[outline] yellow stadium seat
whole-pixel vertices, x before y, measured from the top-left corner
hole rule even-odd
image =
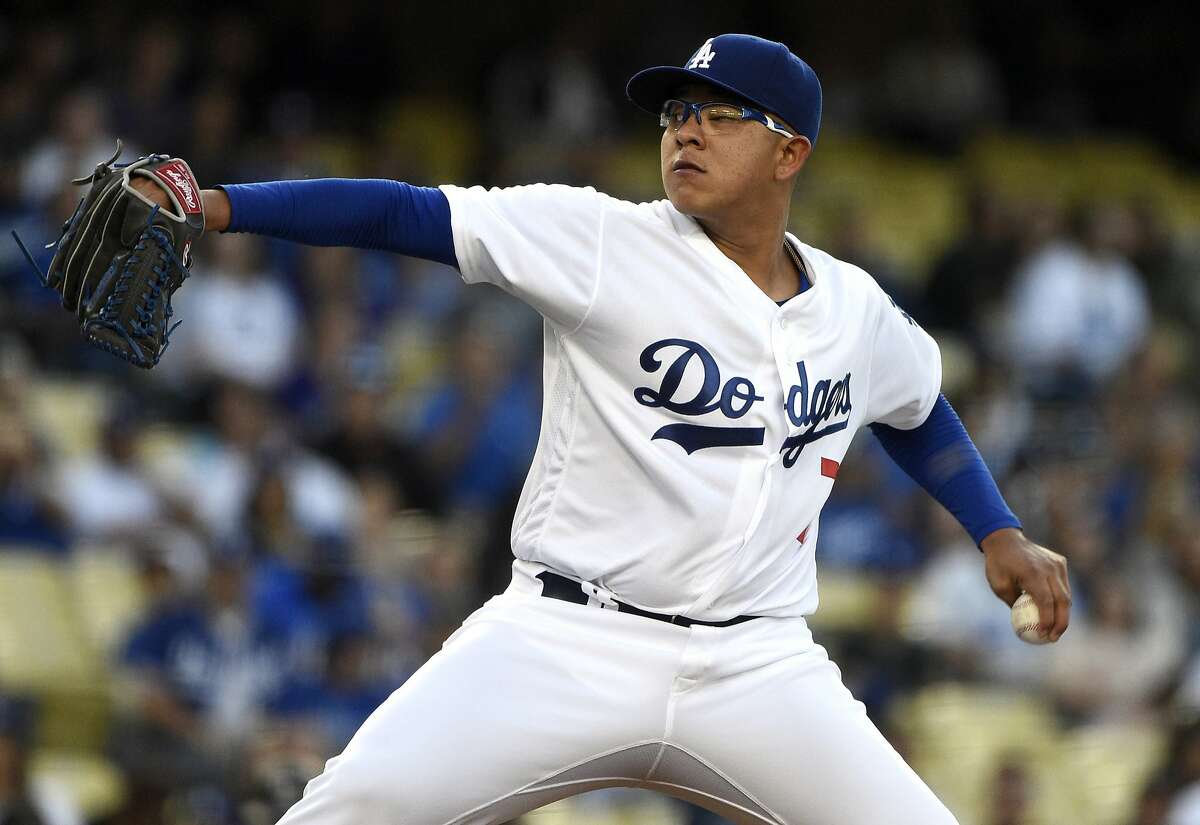
[[[85,455],[95,449],[108,402],[108,395],[103,385],[76,380],[44,379],[33,382],[28,393],[30,419],[40,436],[45,439],[58,456],[71,457]]]
[[[68,572],[72,595],[79,614],[83,619],[83,629],[87,640],[96,654],[105,659],[110,659],[132,624],[141,616],[145,607],[145,596],[137,568],[129,554],[118,548],[94,546],[79,546],[74,549]]]
[[[36,786],[50,786],[57,792],[65,793],[88,822],[99,821],[117,812],[124,802],[127,790],[120,771],[103,757],[89,752],[40,749],[34,752],[30,764],[30,780]]]
[[[964,824],[982,821],[990,803],[997,769],[1007,760],[1014,759],[1027,768],[1033,789],[1032,812],[1035,820],[1029,824],[1074,821],[1071,817],[1061,818],[1062,812],[1070,810],[1071,797],[1064,788],[1064,770],[1057,762],[1058,725],[1052,707],[1035,696],[1004,690],[956,684],[930,686],[897,703],[893,710],[893,723],[910,745],[909,762]]]
[[[0,690],[32,695],[40,704],[37,739],[41,744],[75,748],[97,748],[103,740],[109,707],[105,663],[85,637],[83,619],[76,607],[64,562],[9,547],[0,550]]]
[[[34,554],[6,550],[0,553],[0,685],[18,691],[38,691],[93,683],[99,668],[99,661],[87,645],[75,607],[64,565],[54,559]]]
[[[860,214],[870,229],[871,241],[885,256],[899,264],[907,274],[918,280],[957,232],[961,219],[961,182],[954,164],[901,150],[884,142],[832,133],[822,136],[821,146],[798,186],[798,200],[804,207],[794,210],[794,228],[800,239],[826,249],[836,230],[836,223],[848,210]]]
[[[1157,149],[1143,141],[1092,138],[1075,141],[1046,141],[1010,134],[990,134],[979,138],[969,147],[960,164],[960,175],[965,178],[977,178],[1013,198],[1044,200],[1063,206],[1083,200],[1118,199],[1123,200],[1132,198],[1157,204],[1162,215],[1179,232],[1200,229],[1200,180],[1181,171]]]
[[[459,125],[471,119],[471,113],[465,110],[461,102],[450,98],[412,98],[399,101],[382,112],[376,123],[380,124],[379,137],[412,162],[413,167],[424,171],[428,182],[463,180],[478,154],[478,144]]]
[[[1078,819],[1097,825],[1119,825],[1132,820],[1137,801],[1146,782],[1162,764],[1166,754],[1167,744],[1163,731],[1150,723],[1125,723],[1096,725],[1070,732],[1063,737],[1058,750],[1060,760],[1074,780],[1075,806],[1081,815]]]
[[[622,789],[616,792],[621,796],[610,799],[603,796],[610,791],[602,791],[562,800],[525,815],[520,819],[521,825],[683,825],[683,817],[679,806],[667,797],[646,791],[636,791]]]
[[[884,596],[885,584],[862,574],[837,571],[831,571],[820,574],[818,583],[819,603],[818,611],[809,618],[809,623],[813,629],[823,631],[852,631],[870,629],[877,616],[877,612]]]

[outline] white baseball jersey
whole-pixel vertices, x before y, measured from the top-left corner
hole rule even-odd
[[[455,251],[466,283],[491,282],[531,305],[545,317],[544,403],[539,445],[517,509],[511,534],[515,556],[609,589],[616,598],[646,610],[714,621],[741,615],[800,616],[817,608],[814,556],[820,513],[854,434],[863,425],[877,421],[907,430],[924,422],[939,393],[941,371],[937,345],[862,270],[788,236],[813,279],[810,289],[778,306],[711,242],[697,222],[663,201],[635,205],[583,188],[540,185],[502,189],[441,187],[450,202]]]

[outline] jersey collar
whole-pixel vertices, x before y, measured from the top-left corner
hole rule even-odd
[[[781,313],[791,313],[816,304],[821,288],[821,278],[816,272],[803,244],[790,232],[785,233],[785,238],[804,262],[810,282],[809,288],[787,300],[783,305],[779,305],[757,286],[739,265],[727,256],[715,245],[695,219],[681,212],[667,201],[667,206],[679,235],[705,260],[726,276],[723,280],[727,285],[730,296],[739,304],[755,314],[771,319]]]

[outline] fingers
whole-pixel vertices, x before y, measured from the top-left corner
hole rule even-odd
[[[1033,599],[1038,608],[1039,616],[1039,632],[1053,640],[1057,638],[1052,635],[1056,625],[1056,596],[1049,579],[1040,579],[1028,583],[1025,589]]]
[[[1019,534],[1015,536],[994,534],[985,541],[986,575],[993,592],[1003,601],[1011,607],[1023,590],[1028,593],[1037,607],[1039,626],[1047,641],[1057,641],[1067,629],[1070,617],[1071,593],[1066,560],[1063,556],[1029,541]]]
[[[1039,624],[1042,631],[1050,641],[1057,641],[1067,629],[1070,617],[1071,595],[1064,564],[1061,571],[1057,571],[1039,581],[1030,583],[1027,587],[1027,591],[1037,604],[1039,612]]]
[[[1055,623],[1049,632],[1051,641],[1057,641],[1067,629],[1069,622],[1072,599],[1065,559],[1059,557],[1056,561],[1055,572],[1048,580],[1048,584],[1054,596],[1055,606]]]

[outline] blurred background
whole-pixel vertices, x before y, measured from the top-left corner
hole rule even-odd
[[[203,13],[114,1],[52,14],[53,3],[11,2],[0,15],[0,225],[37,244],[53,239],[81,193],[64,182],[107,158],[120,135],[127,159],[151,150],[185,156],[203,184],[320,176],[392,177],[420,184],[584,183],[632,200],[659,198],[656,123],[623,100],[624,79],[646,65],[682,62],[710,35],[741,30],[785,41],[817,69],[826,91],[823,133],[798,189],[791,225],[800,238],[866,268],[941,342],[946,389],[1031,536],[1070,558],[1075,604],[1070,632],[1052,648],[1022,646],[984,580],[980,555],[960,528],[897,470],[864,430],[824,513],[818,550],[822,605],[811,624],[876,722],[966,825],[1194,825],[1200,822],[1200,391],[1200,64],[1184,4],[1052,4],[1031,2],[744,2],[423,4],[327,3],[205,4]],[[372,709],[429,657],[463,617],[508,582],[510,517],[537,438],[540,410],[540,319],[493,288],[463,288],[454,271],[416,259],[226,236],[208,238],[174,308],[183,322],[160,366],[144,374],[89,346],[7,239],[0,243],[0,825],[270,825]],[[663,798],[626,791],[591,794],[527,816],[525,825],[713,825],[720,820]]]

